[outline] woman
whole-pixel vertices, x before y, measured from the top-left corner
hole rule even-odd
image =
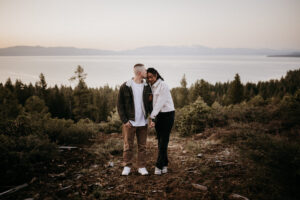
[[[174,105],[171,94],[169,88],[160,75],[154,68],[147,68],[147,78],[149,83],[150,83],[153,95],[153,110],[150,116],[151,120],[150,127],[155,127],[157,135],[158,143],[158,156],[157,160],[154,174],[159,175],[163,173],[167,173],[168,159],[167,151],[169,140],[171,130],[174,123],[175,112]]]

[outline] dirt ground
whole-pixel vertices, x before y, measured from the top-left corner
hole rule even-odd
[[[181,138],[172,133],[169,145],[169,170],[167,174],[160,175],[154,175],[154,166],[157,155],[157,142],[154,136],[149,136],[147,142],[147,156],[149,160],[146,167],[149,172],[149,176],[142,176],[138,174],[136,168],[132,168],[132,173],[128,176],[121,176],[122,168],[122,153],[118,153],[104,158],[100,158],[95,155],[90,147],[82,147],[75,149],[65,150],[61,150],[59,159],[55,160],[50,166],[46,166],[48,174],[38,175],[31,180],[26,187],[9,195],[6,195],[4,199],[43,199],[47,200],[58,199],[170,199],[235,199],[231,196],[236,193],[247,197],[246,189],[240,187],[245,177],[245,173],[236,150],[225,145],[212,137],[204,138],[199,135],[187,138]],[[101,144],[111,137],[122,140],[121,134],[114,134],[110,135],[100,134],[93,145]]]

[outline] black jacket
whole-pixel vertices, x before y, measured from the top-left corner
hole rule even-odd
[[[117,106],[118,111],[120,118],[123,123],[127,123],[130,120],[134,121],[135,119],[135,113],[133,93],[131,85],[131,82],[134,80],[130,80],[122,84],[119,90]],[[152,109],[152,91],[150,85],[144,81],[143,98],[144,109],[143,111],[145,118],[151,113]]]

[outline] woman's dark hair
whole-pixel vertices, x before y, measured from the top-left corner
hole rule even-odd
[[[157,78],[157,79],[161,78],[159,79],[164,80],[161,76],[156,69],[152,68],[148,68],[147,71],[147,73],[150,73],[158,77]]]

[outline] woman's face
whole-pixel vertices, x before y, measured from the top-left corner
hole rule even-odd
[[[147,74],[147,78],[148,82],[152,85],[156,82],[157,78],[157,75],[151,74],[153,73],[148,72]]]

